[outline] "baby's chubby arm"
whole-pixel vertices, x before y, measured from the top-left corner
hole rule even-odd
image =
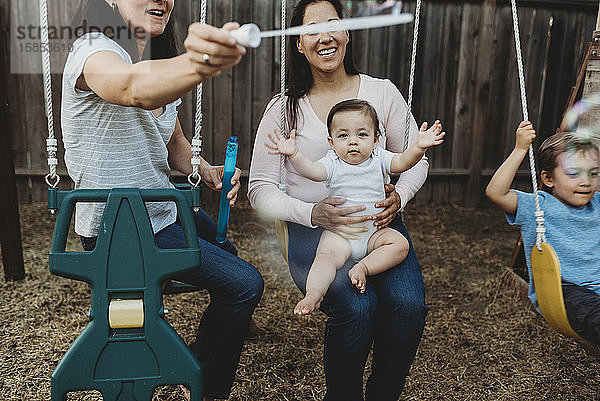
[[[534,128],[531,122],[527,121],[522,121],[516,131],[516,141],[514,149],[504,162],[494,174],[486,189],[486,194],[488,198],[505,212],[509,214],[516,214],[518,203],[518,197],[516,193],[509,188],[521,163],[525,157],[531,144],[536,136]]]
[[[277,129],[273,133],[269,133],[268,136],[270,142],[265,142],[265,146],[270,150],[268,154],[281,154],[285,155],[297,171],[303,176],[311,180],[320,182],[327,180],[327,172],[322,163],[312,161],[299,150],[296,144],[296,130],[292,130],[289,135],[289,138],[285,138]]]
[[[441,144],[446,133],[442,131],[442,125],[439,120],[436,120],[432,127],[427,129],[428,123],[424,122],[421,127],[416,141],[411,144],[403,153],[396,154],[392,159],[390,169],[391,174],[399,174],[409,169],[421,160],[427,148]]]

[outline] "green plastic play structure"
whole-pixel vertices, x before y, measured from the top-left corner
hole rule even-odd
[[[99,390],[105,401],[149,401],[156,387],[161,385],[184,384],[191,390],[191,401],[200,401],[202,397],[202,367],[185,343],[165,319],[162,298],[162,284],[170,278],[200,266],[200,252],[194,223],[190,208],[199,204],[199,187],[191,190],[165,189],[149,190],[129,189],[57,191],[49,188],[49,208],[59,210],[54,231],[50,255],[50,270],[53,274],[89,283],[91,287],[90,322],[60,361],[51,378],[51,401],[65,400],[68,391]],[[90,252],[66,252],[65,247],[74,206],[78,202],[106,202],[95,249]],[[179,218],[184,230],[186,249],[164,250],[155,246],[153,232],[144,202],[173,201],[177,204]],[[117,305],[126,305],[129,313],[118,312]]]

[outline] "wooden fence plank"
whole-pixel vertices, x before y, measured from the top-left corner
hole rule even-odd
[[[487,125],[487,121],[489,113],[490,95],[490,80],[489,73],[492,61],[491,46],[493,38],[493,33],[492,29],[494,20],[495,9],[493,0],[485,0],[483,5],[482,14],[482,31],[477,59],[477,66],[476,77],[477,85],[474,99],[477,103],[474,110],[472,144],[469,164],[470,176],[467,185],[466,200],[466,204],[470,206],[476,205],[480,202],[481,192],[480,177],[482,165],[482,154]]]
[[[248,169],[250,164],[252,142],[252,128],[251,124],[252,120],[252,85],[250,77],[252,76],[252,59],[248,54],[252,49],[248,49],[247,57],[244,57],[238,65],[233,68],[233,77],[232,108],[231,112],[232,124],[232,130],[228,135],[233,135],[238,137],[239,148],[237,162],[238,167],[244,169]],[[252,22],[252,3],[245,0],[235,0],[233,13],[234,19],[241,23]]]
[[[259,47],[250,51],[250,55],[252,59],[252,95],[251,99],[252,117],[252,139],[250,143],[254,144],[255,133],[265,108],[266,102],[272,97],[274,88],[272,71],[274,71],[274,40],[264,40]],[[253,12],[253,20],[263,29],[267,30],[275,27],[274,21],[275,7],[272,0],[262,0],[256,2]]]
[[[449,137],[446,141],[452,143],[451,166],[462,168],[467,168],[466,157],[469,152],[469,139],[472,134],[472,119],[473,101],[475,90],[475,82],[472,78],[476,70],[476,64],[479,34],[479,27],[475,22],[479,20],[481,6],[470,3],[464,3],[462,10],[461,28],[458,52],[458,69],[455,87],[454,116],[453,126],[448,126],[450,132]],[[450,202],[458,202],[464,200],[464,186],[459,183],[452,182],[449,190]]]

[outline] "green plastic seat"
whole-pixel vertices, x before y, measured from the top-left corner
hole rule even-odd
[[[163,317],[162,284],[167,279],[195,268],[200,264],[200,251],[190,208],[192,204],[192,192],[174,189],[154,190],[124,189],[106,190],[79,190],[49,193],[49,204],[59,209],[50,252],[50,270],[53,274],[89,283],[91,287],[90,321],[59,363],[51,377],[51,401],[65,400],[68,391],[99,390],[105,401],[150,401],[155,388],[163,385],[184,384],[191,390],[191,401],[200,401],[202,397],[202,367],[182,339]],[[74,206],[78,202],[106,202],[95,249],[90,252],[65,252],[66,241]],[[164,250],[156,248],[151,226],[144,201],[176,201],[186,241],[186,249]],[[143,301],[143,323],[129,327],[112,328],[109,323],[109,306],[111,301],[137,299]]]

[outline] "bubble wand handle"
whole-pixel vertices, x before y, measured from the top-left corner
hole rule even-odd
[[[227,144],[224,167],[224,173],[222,183],[219,212],[217,227],[217,232],[216,239],[218,243],[224,243],[227,238],[227,229],[229,217],[230,205],[230,201],[227,197],[227,194],[231,191],[232,187],[231,181],[235,171],[238,148],[237,137],[231,136]]]
[[[349,18],[322,23],[298,26],[289,28],[284,30],[273,30],[261,32],[259,27],[255,24],[245,24],[231,32],[241,46],[256,48],[260,45],[262,38],[275,37],[281,36],[283,32],[286,36],[295,35],[311,34],[325,32],[347,30],[356,30],[381,27],[409,23],[413,21],[414,17],[409,13],[400,13],[402,14],[363,17],[353,18]]]

